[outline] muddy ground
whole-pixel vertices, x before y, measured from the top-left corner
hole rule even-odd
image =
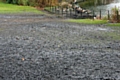
[[[1,14],[0,17],[0,80],[120,80],[120,27],[110,27],[103,25],[92,25],[82,24],[72,23],[64,21],[66,19],[59,19],[55,17],[51,16],[42,15],[30,14],[21,14],[17,15],[13,14],[9,15],[5,15]]]

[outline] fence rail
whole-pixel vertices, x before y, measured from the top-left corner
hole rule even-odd
[[[120,15],[119,11],[116,11],[115,14],[113,13],[109,10],[101,10],[103,9],[97,10],[91,10],[83,9],[82,11],[78,11],[73,9],[66,8],[56,7],[50,7],[50,9],[45,9],[48,11],[54,14],[56,14],[65,18],[77,18],[81,19],[86,18],[95,18],[95,17],[100,19],[104,18],[109,20],[114,16],[117,21],[119,21],[120,19]]]

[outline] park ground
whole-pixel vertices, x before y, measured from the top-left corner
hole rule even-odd
[[[107,26],[107,24],[88,24],[69,22],[68,19],[64,19],[48,14],[40,14],[32,13],[28,12],[30,13],[14,14],[0,14],[0,80],[120,80],[120,28],[119,26],[115,27]]]

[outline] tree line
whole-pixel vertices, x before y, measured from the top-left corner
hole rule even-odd
[[[77,3],[84,7],[87,6],[89,6],[98,5],[102,3],[102,4],[105,3],[105,4],[110,2],[114,0],[0,0],[0,1],[12,4],[14,4],[26,6],[32,6],[43,7],[41,8],[48,6],[54,6],[58,4],[63,1],[67,2],[71,2],[78,1],[76,2],[82,1],[84,2]]]
[[[58,0],[1,0],[2,2],[6,2],[7,3],[20,5],[27,6],[34,6],[41,7],[50,6],[54,6],[58,4]]]

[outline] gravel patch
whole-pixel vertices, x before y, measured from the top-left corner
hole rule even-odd
[[[31,14],[27,15],[23,16],[24,15],[4,15],[0,15],[0,69],[0,80],[120,80],[120,40],[114,39],[110,36],[103,35],[103,34],[112,33],[116,33],[118,36],[120,33],[120,28],[116,29],[100,25],[101,26],[95,25],[90,25],[71,23],[62,21],[62,19],[53,18],[43,15],[36,15]]]

